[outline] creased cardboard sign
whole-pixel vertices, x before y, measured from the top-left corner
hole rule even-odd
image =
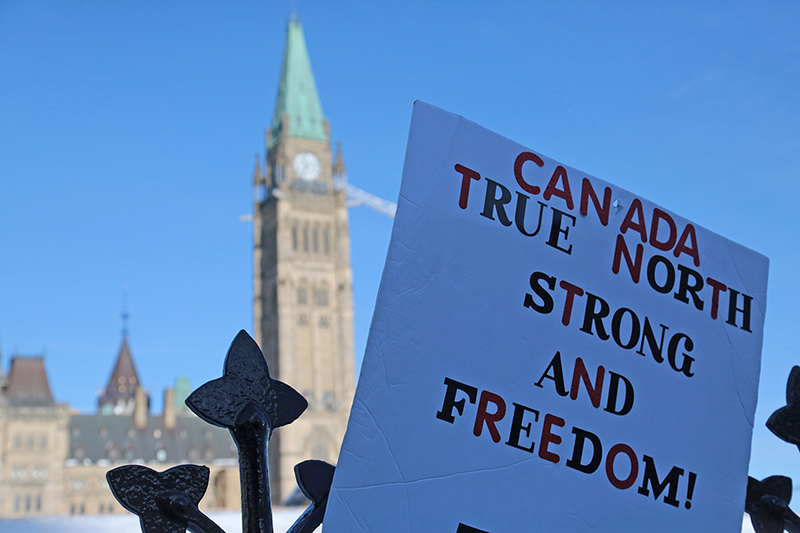
[[[440,109],[417,101],[414,108],[397,214],[352,412],[330,496],[323,530],[333,532],[613,532],[740,531],[759,375],[769,260],[623,189],[569,167]]]

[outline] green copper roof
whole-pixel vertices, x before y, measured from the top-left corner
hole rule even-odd
[[[282,133],[282,117],[287,114],[289,118],[287,136],[327,141],[324,125],[324,118],[315,83],[300,21],[292,19],[288,24],[286,46],[275,111],[273,117],[271,141],[273,145]]]

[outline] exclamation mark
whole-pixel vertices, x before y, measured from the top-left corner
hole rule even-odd
[[[691,500],[692,499],[695,486],[696,478],[696,474],[693,472],[689,472],[688,485],[687,494],[685,504],[685,508],[690,510],[692,505]]]

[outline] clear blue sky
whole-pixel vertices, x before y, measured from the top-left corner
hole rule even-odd
[[[239,328],[252,329],[252,228],[238,217],[252,211],[250,187],[255,153],[263,153],[263,134],[272,117],[290,2],[60,2],[0,0],[0,348],[5,366],[10,355],[45,353],[55,396],[82,411],[94,410],[95,392],[106,384],[119,344],[123,285],[129,286],[130,344],[143,381],[157,400],[176,375],[189,375],[194,386],[219,375],[225,351]],[[800,303],[798,224],[800,185],[800,5],[796,2],[421,2],[297,2],[322,103],[334,141],[342,141],[351,183],[382,197],[396,200],[413,100],[420,99],[465,117],[549,156],[644,196],[710,229],[769,256],[771,263],[760,403],[757,416],[752,473],[758,477],[787,472],[800,481],[800,455],[762,428],[767,416],[782,403],[786,376],[800,357],[795,341]],[[392,223],[365,209],[352,209],[351,220],[358,360],[363,350]]]

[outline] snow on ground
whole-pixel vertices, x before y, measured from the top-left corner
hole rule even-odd
[[[0,520],[0,533],[140,533],[139,520],[135,515],[129,513],[125,515],[109,516],[64,517],[64,516],[14,520]],[[275,533],[285,533],[305,508],[301,507],[275,507],[273,511]],[[216,523],[227,533],[241,533],[241,516],[239,512],[213,512],[208,515]]]
[[[140,533],[138,518],[131,514],[115,516],[67,517],[51,517],[34,519],[14,520],[0,520],[0,533]],[[300,507],[278,507],[273,510],[275,533],[285,533],[304,509]],[[210,513],[209,516],[227,533],[241,533],[241,517],[239,512],[225,512],[223,513]],[[749,517],[745,514],[742,533],[754,533]]]

